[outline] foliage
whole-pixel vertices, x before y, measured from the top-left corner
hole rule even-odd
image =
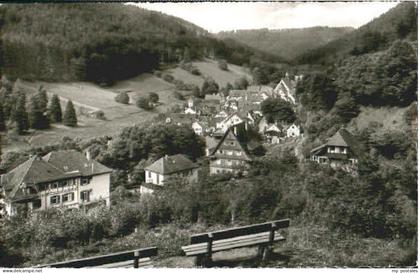
[[[2,104],[0,102],[0,132],[5,131],[6,129],[6,119],[4,113]]]
[[[45,100],[42,99],[42,96],[36,95],[38,96],[33,96],[31,99],[30,111],[29,116],[30,127],[34,129],[48,129],[50,126],[49,122],[49,118],[46,115],[46,107]]]
[[[181,100],[185,100],[184,96],[179,92],[178,91],[174,91],[173,94],[176,99]]]
[[[151,103],[149,98],[148,97],[140,96],[136,99],[136,106],[145,110],[152,110],[153,108],[152,104]]]
[[[215,94],[219,92],[219,86],[215,81],[214,79],[210,78],[206,78],[202,85],[201,89],[201,93],[203,97],[204,96],[207,94]]]
[[[159,102],[159,98],[158,94],[154,92],[150,92],[149,95],[149,99],[151,103],[155,103]]]
[[[293,109],[291,104],[279,98],[268,98],[261,103],[261,110],[268,122],[273,123],[273,122],[282,121],[289,123],[293,123],[296,119],[296,117]]]
[[[115,97],[115,101],[123,104],[129,104],[129,101],[130,99],[127,93],[128,92],[121,92]]]
[[[233,31],[223,31],[217,34],[220,38],[230,38],[242,43],[244,43],[254,48],[260,49],[265,52],[275,55],[290,61],[297,56],[309,50],[319,47],[352,31],[352,28],[342,27],[332,28],[334,27],[309,27],[311,28],[291,29],[278,30],[262,29],[239,30]]]
[[[228,66],[226,61],[224,60],[220,60],[219,59],[218,64],[219,69],[226,71],[228,71]]]
[[[125,128],[118,136],[113,139],[112,144],[108,150],[104,149],[98,155],[96,159],[108,166],[115,169],[130,170],[142,160],[150,159],[155,160],[167,154],[169,155],[181,153],[186,155],[194,159],[204,154],[204,143],[194,132],[191,128],[174,125],[160,125],[141,126],[137,126]]]
[[[29,119],[28,114],[26,108],[26,96],[23,92],[19,92],[17,95],[17,99],[15,109],[14,107],[12,115],[16,125],[16,130],[19,135],[24,134],[29,128]]]
[[[235,89],[243,90],[247,89],[247,88],[249,84],[248,79],[247,81],[246,77],[243,76],[239,78],[240,79],[235,80],[233,87]]]
[[[77,117],[75,109],[73,104],[71,100],[70,99],[67,103],[64,114],[63,119],[63,124],[67,126],[74,127],[78,126],[77,125]]]
[[[2,6],[0,10],[2,20],[2,62],[3,72],[13,77],[19,76],[25,79],[37,79],[53,81],[86,80],[108,85],[116,81],[146,72],[151,72],[161,64],[173,64],[182,60],[186,62],[205,57],[218,57],[236,64],[250,63],[251,58],[270,59],[267,54],[236,43],[222,41],[212,36],[205,30],[183,20],[174,17],[128,5],[109,3],[98,6],[92,4],[84,5],[76,4],[68,5],[33,5],[29,6],[13,5]]]
[[[328,110],[332,108],[336,100],[337,96],[337,92],[334,83],[332,79],[327,73],[319,72],[315,72],[310,74],[305,75],[302,80],[298,82],[296,89],[296,93],[299,98],[300,102],[304,105],[307,110]]]
[[[49,112],[50,119],[52,122],[59,123],[62,121],[62,112],[60,100],[58,96],[59,95],[54,94],[51,100],[48,112]]]
[[[417,40],[417,9],[414,3],[405,2],[398,5],[386,13],[354,31],[346,34],[339,38],[317,48],[312,49],[305,52],[295,58],[296,62],[300,64],[320,64],[327,65],[332,64],[351,55],[358,55],[382,50],[387,48],[398,39],[407,39],[413,41]]]

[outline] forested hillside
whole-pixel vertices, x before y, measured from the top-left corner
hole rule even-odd
[[[117,4],[88,4],[67,4],[63,5],[47,4],[15,5],[8,4],[0,6],[1,48],[1,64],[2,72],[13,78],[33,79],[53,81],[58,80],[84,80],[107,84],[117,80],[133,76],[146,71],[151,71],[161,63],[170,63],[207,56],[223,58],[234,64],[248,64],[252,60],[265,58],[273,60],[273,56],[269,56],[231,42],[227,44],[214,38],[201,28],[178,18],[127,5]]]
[[[351,32],[354,28],[346,27],[339,27],[335,28],[325,27],[310,27],[312,28],[294,29],[284,29],[276,30],[262,29],[248,30],[224,31],[217,34],[217,37],[224,39],[230,38],[249,46],[263,51],[269,53],[274,54],[285,59],[291,60],[304,52],[324,45],[338,38],[347,33]]]
[[[413,41],[417,39],[417,9],[414,2],[403,2],[388,12],[373,20],[369,23],[352,32],[345,35],[323,46],[307,51],[296,58],[296,62],[300,64],[330,64],[334,62],[338,59],[344,58],[351,55],[359,55],[388,48],[395,40],[406,38]]]

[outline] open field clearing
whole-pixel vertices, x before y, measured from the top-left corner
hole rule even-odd
[[[176,79],[184,81],[185,83],[194,84],[200,87],[204,81],[204,77],[212,77],[219,85],[219,87],[224,87],[228,82],[232,84],[240,77],[245,76],[248,80],[252,79],[251,75],[243,68],[232,64],[228,64],[228,71],[224,71],[219,68],[217,62],[212,60],[206,59],[208,60],[197,62],[192,62],[193,65],[198,68],[201,74],[200,76],[194,75],[187,71],[183,69],[178,67],[167,71]]]
[[[220,87],[224,87],[229,82],[233,85],[234,81],[243,76],[247,77],[248,81],[251,79],[251,75],[244,70],[243,68],[232,64],[228,64],[228,71],[221,70],[218,66],[216,61],[208,60],[209,61],[195,62],[193,63],[200,71],[204,76],[211,76],[218,83]]]
[[[403,131],[407,129],[404,118],[404,114],[409,107],[400,108],[398,107],[383,107],[379,108],[365,107],[360,107],[361,113],[352,121],[358,129],[361,129],[369,127],[371,122],[376,122],[383,125],[383,129],[388,130],[396,130]]]
[[[175,89],[172,85],[150,74],[144,74],[134,78],[119,82],[115,85],[108,88],[104,88],[89,82],[58,83],[36,82],[23,82],[22,85],[30,93],[34,93],[42,84],[47,91],[49,95],[56,94],[60,96],[63,112],[68,99],[72,100],[78,112],[80,112],[80,107],[86,108],[93,111],[100,110],[104,112],[105,116],[105,120],[98,119],[79,114],[78,117],[78,127],[74,128],[70,128],[60,124],[52,124],[51,129],[45,130],[31,131],[28,135],[15,138],[4,138],[4,152],[26,149],[33,147],[53,144],[61,141],[63,137],[79,138],[84,140],[105,135],[116,135],[122,128],[149,121],[159,113],[164,112],[169,108],[182,102],[175,99],[172,94]],[[138,95],[146,95],[151,92],[155,92],[159,95],[160,103],[153,111],[147,111],[140,109],[134,104]],[[128,105],[117,103],[114,99],[118,91],[130,91],[131,103]]]

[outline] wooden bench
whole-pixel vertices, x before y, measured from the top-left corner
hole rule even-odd
[[[128,268],[151,267],[152,263],[150,257],[157,255],[157,247],[149,247],[151,248],[146,248],[127,251],[115,253],[99,256],[91,257],[68,261],[37,266],[39,268],[47,267],[54,268],[84,268],[88,267],[105,268]]]
[[[222,251],[245,247],[259,246],[258,252],[258,256],[265,259],[271,250],[273,243],[285,240],[285,237],[280,234],[277,230],[289,227],[290,219],[283,219],[264,223],[245,226],[207,233],[197,234],[190,237],[190,245],[181,247],[186,256],[196,256],[195,262],[196,266],[207,266],[211,263],[212,253]]]

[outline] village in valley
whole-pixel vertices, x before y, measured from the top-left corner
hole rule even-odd
[[[105,38],[89,45],[90,37],[84,36],[82,44],[65,45],[64,37],[80,30],[69,26],[61,38],[38,48],[38,44],[25,47],[26,40],[37,31],[49,29],[41,20],[26,34],[27,25],[19,23],[33,19],[29,7],[0,6],[0,16],[8,18],[2,27],[2,45],[0,104],[0,267],[309,267],[412,266],[417,256],[417,37],[404,18],[417,17],[417,6],[402,3],[360,29],[337,28],[333,42],[325,39],[324,45],[306,49],[289,61],[282,55],[272,55],[254,45],[257,30],[229,32],[213,35],[189,22],[129,5],[79,4],[65,11],[84,15],[97,11],[112,16],[108,27],[101,31]],[[23,48],[29,57],[31,46],[52,59],[28,57],[28,61],[41,65],[39,71],[30,71],[21,56],[13,51]],[[124,26],[136,23],[157,32],[168,31],[165,35],[136,36]],[[402,20],[396,30],[378,31],[388,21]],[[55,13],[60,4],[50,4],[49,9],[41,4],[36,7],[46,14]],[[93,34],[104,18],[97,17],[87,31]],[[55,46],[64,52],[66,65],[60,64],[61,55],[49,50]],[[290,35],[286,32],[261,30],[264,35]],[[127,37],[114,35],[115,29],[127,31]],[[381,42],[379,48],[370,44],[371,36]],[[329,49],[342,59],[337,61],[328,55]],[[21,42],[14,40],[13,31],[22,35]],[[134,45],[148,40],[138,52]],[[118,15],[135,21],[120,22]],[[340,36],[351,41],[343,44]],[[315,31],[334,33],[332,29]],[[190,46],[181,39],[197,44]],[[172,35],[180,40],[169,41]]]

